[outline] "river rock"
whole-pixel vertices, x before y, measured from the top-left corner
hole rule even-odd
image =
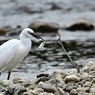
[[[59,5],[58,4],[58,3],[53,2],[49,4],[51,4],[51,6],[50,10],[61,10],[63,8]]]
[[[81,30],[85,31],[94,30],[94,25],[88,20],[84,18],[80,18],[76,20],[70,23],[70,22],[63,27],[65,28],[63,29],[72,31]]]
[[[84,95],[94,95],[91,93],[83,93],[85,94],[81,94]]]
[[[2,85],[6,86],[10,86],[9,85],[11,81],[9,80],[2,80],[1,84],[2,82]]]
[[[78,93],[76,89],[72,89],[70,92],[70,95],[77,95]]]
[[[38,94],[41,95],[55,95],[52,93],[42,92],[44,93]]]
[[[79,87],[76,89],[78,93],[83,92],[85,91],[84,87]]]
[[[41,13],[45,10],[41,8],[33,8],[32,6],[32,8],[28,6],[23,6],[25,5],[18,7],[16,10],[20,12],[24,12],[25,14],[25,12],[29,14],[40,13]]]
[[[54,93],[54,92],[58,92],[59,91],[55,88],[57,87],[55,87],[49,83],[40,82],[38,85],[39,87],[43,89],[47,92]]]
[[[13,81],[14,84],[21,83],[23,83],[25,81],[20,78],[14,78]]]
[[[37,94],[43,93],[44,91],[44,89],[40,88],[35,88],[34,91],[38,93]]]
[[[0,95],[6,95],[2,92],[0,92]]]
[[[91,88],[90,91],[92,93],[94,94],[92,95],[95,95],[95,88]]]
[[[91,71],[95,71],[95,60],[86,60],[85,63],[84,67],[82,68],[82,72],[92,73],[91,72]]]
[[[29,24],[31,25],[27,26],[37,32],[44,32],[42,33],[49,32],[57,32],[59,28],[59,25],[56,23],[51,22],[49,23],[41,21],[34,20],[32,23]]]
[[[23,93],[27,91],[26,89],[19,89],[15,91],[13,95],[23,95]]]
[[[82,85],[85,87],[91,87],[92,86],[92,82],[87,81],[87,82]]]
[[[75,75],[69,75],[65,77],[65,82],[74,81],[75,82],[79,82],[80,80],[80,78]]]
[[[65,78],[66,74],[63,70],[57,70],[51,75],[51,80],[53,78],[57,79],[55,80],[58,81],[62,83],[64,83],[64,80],[63,79]]]
[[[0,35],[5,35],[6,33],[7,32],[3,29],[0,29]]]

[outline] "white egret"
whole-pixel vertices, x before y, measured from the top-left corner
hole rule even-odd
[[[9,81],[12,69],[18,65],[24,58],[29,52],[30,51],[32,42],[31,41],[31,35],[43,42],[43,39],[39,36],[35,34],[33,30],[29,28],[25,28],[21,33],[20,35],[20,39],[12,39],[6,42],[0,46],[0,74],[5,71],[8,71],[8,76],[7,78]]]

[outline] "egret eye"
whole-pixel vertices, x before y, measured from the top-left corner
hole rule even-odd
[[[29,31],[27,32],[31,35],[33,35],[33,33]]]

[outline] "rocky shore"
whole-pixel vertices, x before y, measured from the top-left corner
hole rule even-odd
[[[41,73],[34,78],[35,79],[28,80],[24,80],[20,78],[15,78],[12,80],[2,80],[0,83],[0,95],[95,95],[95,61],[93,60],[87,60],[85,63],[84,67],[81,68],[80,73],[78,73],[76,69],[71,69],[67,72],[64,70],[58,70],[54,71],[51,75],[45,73]]]

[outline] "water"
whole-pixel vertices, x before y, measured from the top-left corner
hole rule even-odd
[[[36,19],[49,22],[55,22],[57,23],[62,27],[66,24],[78,18],[85,18],[89,19],[95,26],[95,1],[93,0],[86,0],[86,2],[82,0],[22,0],[0,0],[0,27],[1,27],[9,25],[13,27],[17,27],[15,26],[20,25],[24,28],[28,26],[32,21]],[[30,79],[37,75],[40,72],[45,72],[50,73],[57,69],[62,69],[71,68],[73,67],[68,58],[64,52],[59,44],[57,44],[57,41],[58,37],[56,36],[56,32],[55,34],[51,33],[47,33],[43,34],[39,33],[46,41],[46,46],[45,44],[46,49],[42,50],[38,50],[37,47],[38,49],[39,44],[33,43],[33,47],[27,57],[23,60],[22,64],[21,64],[14,69],[12,74],[11,78],[17,77],[21,77],[25,79]],[[94,59],[95,53],[95,31],[76,31],[72,32],[59,29],[58,33],[59,32],[60,33],[62,42],[65,48],[72,59],[77,65],[81,67],[86,59],[90,58]],[[15,36],[8,37],[8,35],[6,39],[6,36],[2,36],[4,37],[0,37],[0,39],[4,41],[11,38],[15,38]],[[6,79],[6,73],[2,73],[2,78]],[[54,7],[55,4],[58,7]]]

